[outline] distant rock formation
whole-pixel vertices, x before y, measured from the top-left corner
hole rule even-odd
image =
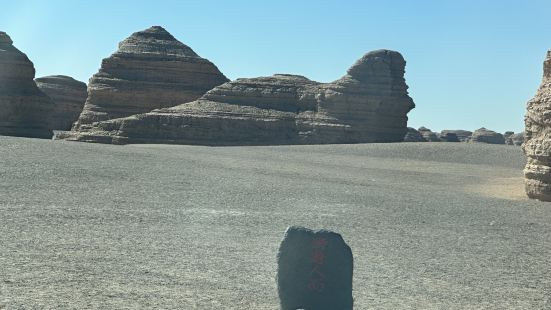
[[[411,127],[407,127],[407,132],[405,136],[403,141],[406,142],[426,142],[426,141],[423,137],[419,131]]]
[[[26,55],[13,46],[11,38],[4,32],[0,32],[0,135],[21,136],[25,137],[46,138],[52,138],[52,132],[48,127],[48,118],[54,106],[49,97],[39,90],[34,81],[35,71],[33,64]]]
[[[524,142],[524,132],[520,132],[512,135],[507,139],[507,144],[519,146]]]
[[[524,170],[525,180],[525,187],[527,195],[531,198],[547,201],[551,201],[551,52],[550,50],[544,63],[544,72],[542,82],[534,98],[529,101],[527,105],[527,112],[525,116],[525,135],[524,139],[523,150],[527,157],[527,163]]]
[[[73,124],[78,118],[83,109],[83,107],[87,97],[87,87],[85,83],[76,80],[70,77],[61,75],[54,75],[35,79],[35,81],[40,90],[50,97],[53,101],[55,105],[49,121],[49,128],[55,130],[70,130]]]
[[[407,114],[414,106],[413,100],[408,96],[407,87],[404,79],[405,61],[400,53],[387,50],[378,50],[367,54],[355,63],[341,79],[331,83],[318,83],[301,76],[283,74],[266,77],[240,79],[217,86],[196,101],[129,117],[95,123],[65,138],[71,140],[120,144],[131,143],[164,143],[218,145],[251,145],[384,142],[401,142],[406,132]]]
[[[426,141],[431,142],[441,142],[439,134],[436,133],[431,131],[429,128],[424,127],[420,127],[418,130],[419,132]]]
[[[447,136],[450,134],[455,134],[457,138],[460,142],[468,142],[470,139],[472,135],[472,133],[471,131],[463,130],[442,130],[440,134],[440,136]]]
[[[514,133],[513,131],[506,131],[503,135],[505,142],[505,144],[509,144],[508,141],[510,138]]]
[[[79,130],[81,126],[96,122],[148,112],[154,109],[173,106],[195,100],[212,88],[228,81],[213,63],[199,56],[189,47],[178,41],[162,27],[156,26],[133,34],[119,44],[119,49],[111,56],[103,60],[100,70],[91,79],[88,86],[88,97],[83,110],[73,130]]]
[[[444,134],[440,133],[439,137],[442,142],[460,142],[460,141],[456,133],[450,132],[445,132]]]
[[[473,132],[470,142],[475,142],[493,144],[505,144],[505,140],[502,134],[496,132],[483,127]]]

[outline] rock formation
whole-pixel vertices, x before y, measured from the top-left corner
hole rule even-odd
[[[508,141],[510,138],[514,133],[513,131],[506,131],[503,135],[505,142],[505,144],[509,144]]]
[[[318,83],[301,76],[283,74],[266,77],[240,79],[217,86],[196,101],[129,117],[96,123],[86,127],[81,126],[80,131],[65,137],[70,140],[121,144],[128,143],[168,143],[214,145],[248,145],[389,142],[402,141],[406,132],[407,114],[415,105],[408,95],[404,78],[405,60],[397,51],[379,50],[367,54],[355,63],[342,78],[331,83]]]
[[[50,97],[53,101],[55,105],[49,121],[49,128],[55,130],[70,130],[73,124],[78,118],[83,109],[83,107],[87,97],[87,87],[85,83],[76,80],[70,77],[61,75],[56,75],[52,76],[48,76],[35,79],[35,81],[40,90]]]
[[[457,134],[456,134],[452,132],[445,132],[444,134],[440,133],[439,137],[442,142],[460,142],[459,138],[458,138]]]
[[[551,201],[551,52],[550,50],[544,63],[544,72],[542,82],[534,98],[529,101],[527,105],[527,112],[525,116],[525,134],[523,146],[523,150],[527,157],[527,163],[524,170],[526,192],[529,197],[545,201]]]
[[[442,132],[441,130],[440,136],[448,136],[451,132],[451,134],[455,134],[459,141],[462,142],[468,142],[470,139],[472,135],[472,133],[471,131],[463,130],[443,130]]]
[[[436,133],[431,131],[429,128],[424,127],[420,127],[418,130],[425,140],[429,142],[439,142],[441,141],[439,136],[440,135]]]
[[[177,40],[162,27],[156,26],[133,34],[119,44],[119,49],[111,56],[103,60],[100,70],[90,80],[88,87],[88,97],[83,111],[73,129],[78,130],[81,126],[95,122],[149,112],[154,109],[173,106],[195,100],[212,88],[228,81],[213,63],[199,56],[190,48]]]
[[[13,46],[11,38],[4,32],[0,32],[0,135],[5,135],[29,137],[42,138],[52,138],[52,132],[48,127],[48,118],[54,106],[49,97],[39,90],[34,81],[35,71],[33,64],[26,55]]]
[[[411,127],[407,127],[407,132],[405,136],[403,141],[406,142],[426,142],[426,141],[423,137],[419,131]]]
[[[510,136],[508,140],[508,144],[512,145],[521,146],[524,141],[524,132],[519,132],[521,133],[517,133]]]
[[[483,127],[473,132],[470,142],[475,142],[493,144],[505,144],[505,140],[502,134],[496,132]]]
[[[522,132],[515,134],[515,133],[511,131],[508,131],[503,134],[505,140],[505,144],[510,145],[521,145],[524,141],[524,132]]]

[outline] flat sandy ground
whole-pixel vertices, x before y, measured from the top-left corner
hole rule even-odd
[[[354,277],[355,309],[551,309],[551,204],[526,199],[523,192],[522,173],[524,158],[519,147],[452,143],[416,143],[304,146],[248,147],[215,147],[148,145],[117,146],[4,137],[0,137],[0,301],[6,309],[279,309],[276,285],[276,253],[286,226],[293,225],[331,229],[341,233],[352,248],[355,260]]]

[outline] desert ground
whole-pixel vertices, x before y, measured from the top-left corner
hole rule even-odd
[[[354,252],[354,309],[551,309],[551,204],[526,199],[523,190],[522,170],[525,160],[520,147],[466,143],[415,143],[252,147],[218,147],[151,145],[117,146],[7,137],[0,138],[0,308],[21,309],[278,309],[276,282],[276,254],[285,229],[291,225],[330,229],[341,233]]]

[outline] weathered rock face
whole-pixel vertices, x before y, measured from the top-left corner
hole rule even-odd
[[[352,66],[344,77],[332,83],[318,83],[301,76],[283,74],[260,78],[240,79],[220,85],[193,102],[120,119],[96,123],[86,127],[81,126],[79,133],[66,137],[70,140],[109,143],[169,143],[215,145],[315,144],[320,143],[400,142],[406,133],[407,114],[415,105],[408,95],[404,75],[405,61],[397,51],[379,50],[367,54]]]
[[[468,142],[470,139],[472,135],[472,133],[471,131],[463,130],[444,130],[439,134],[442,136],[446,136],[450,134],[455,134],[459,141],[462,142]]]
[[[118,51],[109,57],[103,60],[100,70],[90,80],[88,87],[88,97],[83,110],[74,129],[78,131],[81,125],[148,112],[154,109],[173,106],[195,100],[212,88],[228,81],[215,65],[206,59],[200,57],[190,48],[177,40],[162,27],[156,26],[135,33],[120,43]]]
[[[534,98],[529,101],[527,105],[527,112],[525,116],[525,134],[523,146],[523,150],[527,157],[527,163],[524,170],[525,180],[525,187],[527,195],[531,198],[547,201],[551,201],[551,52],[550,50],[544,63],[544,72],[542,82]]]
[[[420,127],[418,130],[425,140],[429,142],[440,142],[441,140],[439,134],[436,133],[431,131],[429,128],[424,127]]]
[[[405,136],[403,141],[406,142],[426,142],[426,141],[423,137],[420,132],[415,129],[411,127],[407,127],[407,132]]]
[[[502,134],[496,132],[483,127],[473,132],[473,133],[471,137],[470,142],[475,142],[493,144],[505,144],[505,140]]]
[[[85,83],[76,80],[70,77],[61,75],[55,75],[53,76],[48,76],[35,79],[35,81],[40,90],[50,97],[53,101],[55,105],[49,121],[49,128],[56,130],[70,130],[73,124],[77,119],[82,111],[87,97],[87,87]]]
[[[53,103],[48,96],[39,90],[34,81],[35,70],[33,64],[26,55],[13,46],[13,42],[5,32],[0,32],[0,135],[6,135],[41,138],[52,138],[52,132],[48,127],[48,118],[53,108]]]

